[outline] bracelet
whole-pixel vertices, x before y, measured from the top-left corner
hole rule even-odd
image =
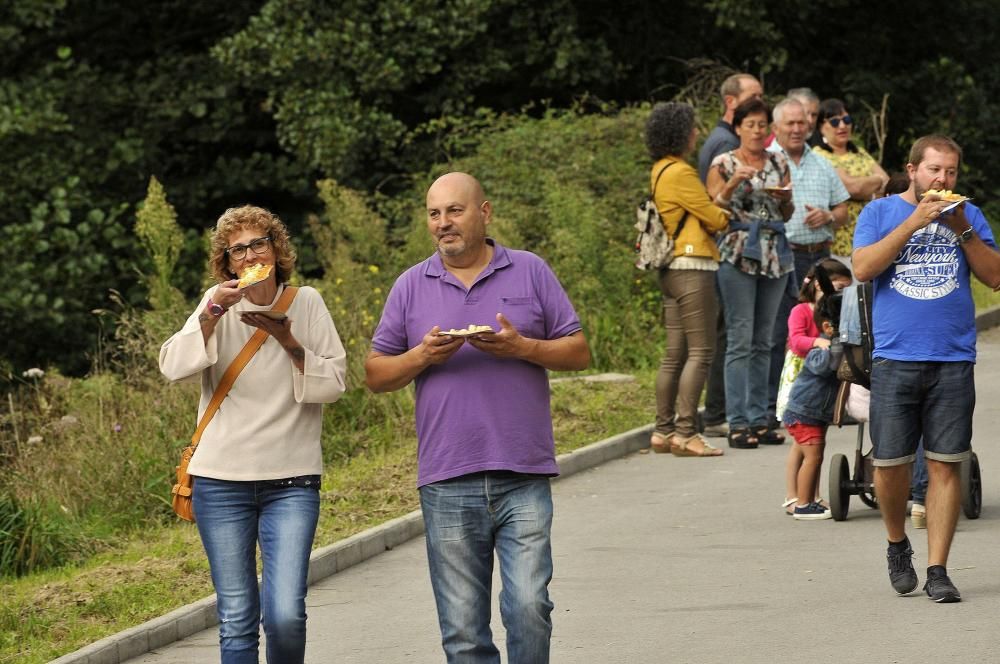
[[[721,193],[716,195],[715,202],[721,206],[725,207],[729,206],[731,202],[731,198],[724,198]]]

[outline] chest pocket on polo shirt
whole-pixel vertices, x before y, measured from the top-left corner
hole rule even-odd
[[[539,301],[533,296],[509,296],[500,298],[500,311],[514,326],[523,336],[539,339],[544,338],[545,334],[544,322]]]

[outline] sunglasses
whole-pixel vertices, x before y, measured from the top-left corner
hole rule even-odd
[[[851,126],[853,123],[853,119],[850,115],[846,114],[841,117],[836,117],[828,118],[827,121],[831,127],[836,128],[843,122],[845,126]]]

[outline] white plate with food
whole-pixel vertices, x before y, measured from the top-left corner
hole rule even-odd
[[[495,334],[495,330],[490,325],[474,325],[474,324],[467,327],[468,328],[458,329],[453,328],[448,330],[443,330],[438,333],[438,336],[465,337],[476,336],[486,334]]]

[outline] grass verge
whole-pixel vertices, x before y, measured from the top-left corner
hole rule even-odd
[[[117,632],[147,621],[212,593],[208,566],[194,526],[179,523],[123,538],[112,547],[83,564],[42,572],[7,582],[0,603],[0,663],[32,664],[46,662]],[[365,529],[417,509],[415,439],[411,418],[397,423],[397,437],[373,452],[367,450],[339,464],[329,464],[325,475],[321,515],[315,546],[326,546]],[[629,383],[561,382],[552,386],[552,404],[557,452],[563,453],[651,421],[654,413],[653,372],[648,371]]]

